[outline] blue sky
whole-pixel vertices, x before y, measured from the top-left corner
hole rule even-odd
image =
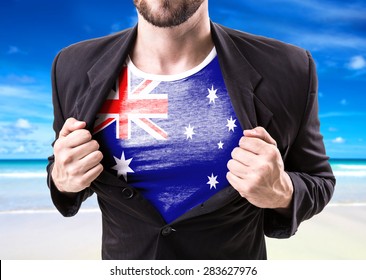
[[[0,2],[0,159],[11,158],[44,158],[52,153],[51,144],[53,140],[50,71],[53,58],[61,48],[81,40],[107,35],[136,24],[136,14],[131,0],[107,1],[79,0],[8,0]],[[255,1],[249,0],[239,1],[209,0],[211,20],[227,26],[245,31],[278,39],[308,49],[312,53],[317,65],[319,81],[319,93],[321,129],[328,154],[331,158],[366,158],[366,97],[366,1],[267,0]]]

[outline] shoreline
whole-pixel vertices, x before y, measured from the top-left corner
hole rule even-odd
[[[75,217],[65,218],[55,210],[29,211],[21,211],[10,213],[0,213],[0,259],[5,260],[100,260],[101,239],[102,233],[101,214],[99,209],[82,209]],[[366,204],[359,205],[339,204],[329,204],[322,212],[311,219],[302,223],[297,233],[289,239],[272,239],[266,238],[268,256],[268,260],[355,260],[366,259]]]

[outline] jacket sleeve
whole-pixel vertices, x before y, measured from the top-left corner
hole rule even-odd
[[[75,197],[71,198],[67,196],[58,190],[53,181],[51,174],[53,167],[55,157],[52,155],[48,157],[47,174],[47,182],[50,192],[53,203],[58,210],[63,216],[68,217],[73,216],[77,213],[80,208],[82,202],[93,193],[89,188],[77,193]],[[59,133],[65,121],[68,116],[66,116],[61,105],[58,86],[57,81],[58,62],[62,53],[62,50],[55,58],[53,62],[51,75],[52,85],[52,98],[54,114],[54,118],[53,127],[55,134],[55,140],[52,145],[53,146],[59,135]]]
[[[309,84],[307,102],[298,133],[285,160],[285,170],[289,175],[292,181],[294,188],[292,207],[292,218],[285,218],[273,210],[265,209],[265,233],[268,237],[281,238],[287,238],[295,234],[301,222],[308,219],[321,212],[330,200],[334,192],[335,180],[326,154],[322,136],[320,133],[320,124],[318,116],[318,81],[314,62],[310,54],[307,53],[309,61]]]

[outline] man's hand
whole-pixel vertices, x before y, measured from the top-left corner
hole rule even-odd
[[[227,174],[227,178],[230,184],[244,197],[252,204],[260,208],[271,208],[283,214],[289,214],[293,191],[293,187],[292,182],[289,176],[284,170],[284,165],[279,150],[277,149],[276,142],[263,127],[257,127],[254,129],[244,131],[244,137],[240,138],[239,146],[232,151],[232,158],[227,164],[229,171]]]
[[[99,145],[92,137],[89,131],[85,129],[86,123],[77,120],[73,118],[66,119],[66,121],[59,134],[59,137],[54,145],[54,152],[55,160],[51,175],[56,187],[62,192],[71,194],[81,191],[90,186],[91,182],[96,179],[103,170],[103,167],[100,163],[103,157],[102,153],[99,150]]]

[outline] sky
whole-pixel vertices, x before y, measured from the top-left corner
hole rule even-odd
[[[45,158],[52,154],[51,144],[54,138],[54,133],[52,129],[53,115],[51,97],[50,71],[53,59],[58,52],[64,47],[82,40],[108,35],[136,24],[137,19],[132,0],[111,0],[107,1],[79,0],[7,0],[0,3],[0,159]],[[246,0],[209,0],[209,11],[211,20],[232,28],[280,40],[309,50],[316,62],[319,82],[319,116],[327,154],[332,158],[366,158],[366,21],[366,1],[342,0],[262,0],[258,1]]]

